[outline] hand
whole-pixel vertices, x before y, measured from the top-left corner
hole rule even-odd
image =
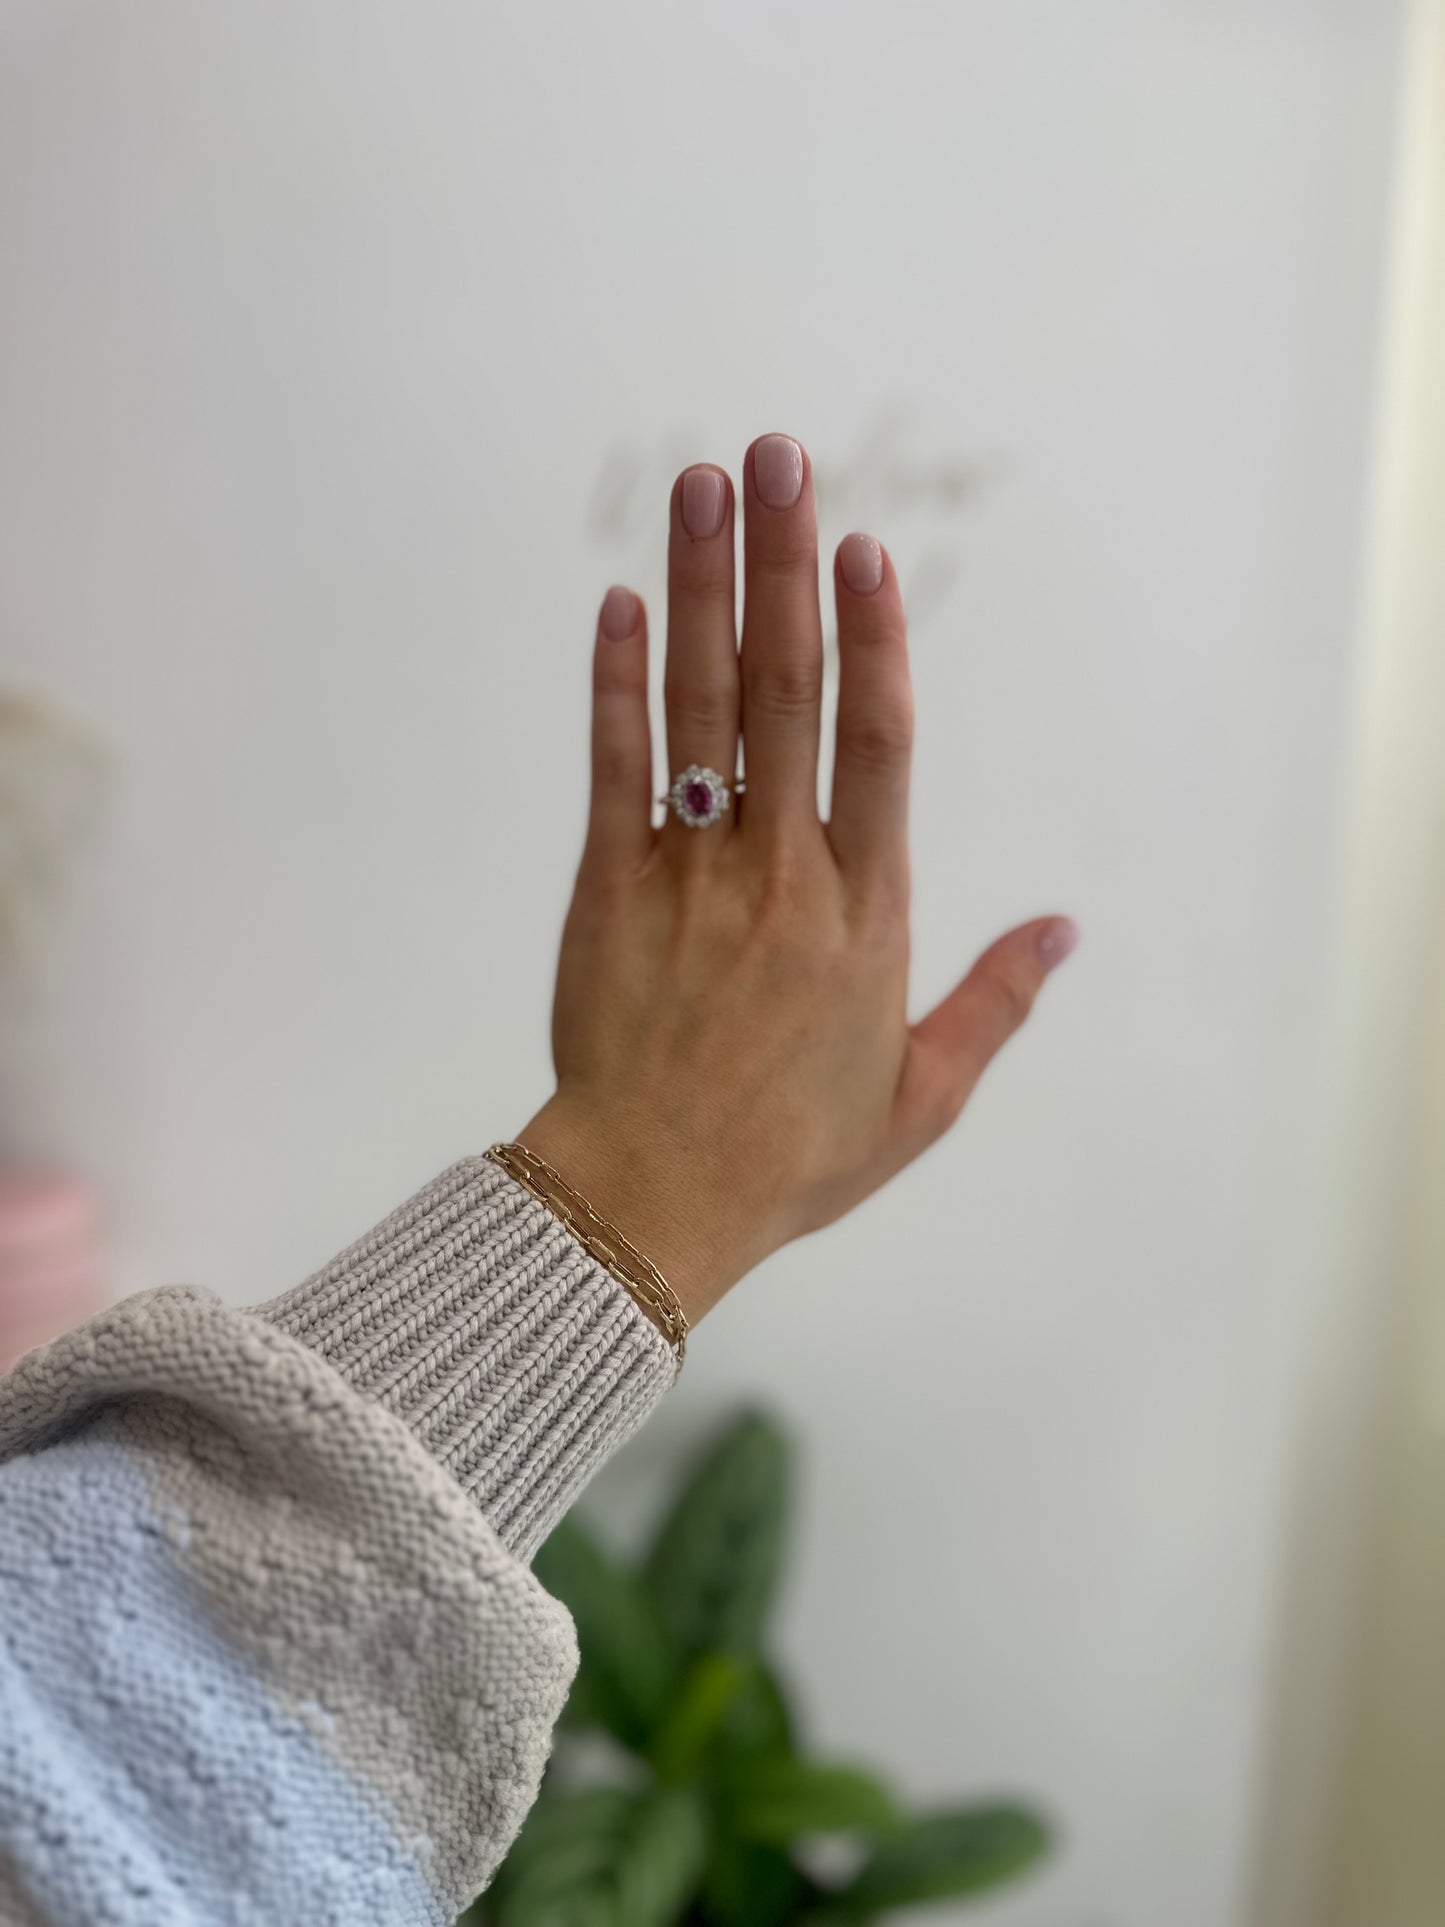
[[[562,943],[552,1025],[558,1091],[518,1135],[660,1267],[693,1323],[741,1276],[779,1246],[844,1214],[940,1137],[958,1116],[990,1060],[1025,1018],[1048,970],[1070,951],[1079,933],[1065,917],[1035,919],[996,940],[949,996],[915,1026],[907,1021],[909,874],[907,812],[912,712],[904,617],[896,572],[879,542],[855,533],[840,544],[834,568],[840,659],[836,759],[828,821],[816,804],[823,663],[814,500],[809,459],[794,440],[767,434],[744,457],[745,573],[741,652],[735,630],[733,488],[722,469],[697,465],[680,475],[671,493],[665,702],[669,772],[697,763],[732,779],[742,732],[746,791],[714,826],[691,828],[672,813],[654,828],[645,608],[625,587],[606,594],[593,656],[592,784],[589,827]]]

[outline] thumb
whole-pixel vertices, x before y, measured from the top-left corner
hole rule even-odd
[[[909,1045],[895,1106],[900,1134],[924,1145],[947,1130],[962,1110],[988,1063],[1026,1020],[1046,976],[1073,951],[1082,933],[1068,917],[1051,916],[1032,920],[1002,935],[984,951],[961,982],[909,1031]]]

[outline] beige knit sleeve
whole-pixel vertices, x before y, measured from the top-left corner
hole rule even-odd
[[[303,1285],[247,1311],[185,1286],[142,1291],[22,1361],[0,1380],[0,1572],[12,1595],[13,1695],[34,1733],[10,1761],[0,1734],[0,1812],[13,1807],[11,1860],[0,1828],[0,1919],[71,1919],[63,1905],[23,1912],[21,1895],[71,1891],[81,1835],[94,1834],[95,1894],[114,1898],[124,1871],[114,1838],[181,1911],[152,1911],[145,1920],[214,1918],[185,1908],[184,1894],[209,1880],[230,1897],[224,1919],[277,1919],[275,1895],[326,1894],[327,1918],[354,1918],[337,1896],[362,1893],[374,1927],[450,1921],[491,1878],[535,1796],[578,1656],[571,1616],[534,1578],[529,1558],[599,1465],[644,1419],[676,1375],[663,1335],[539,1201],[487,1159],[456,1164]]]
[[[255,1314],[305,1343],[362,1394],[395,1415],[472,1498],[511,1551],[527,1562],[602,1462],[640,1425],[675,1377],[675,1361],[666,1340],[629,1295],[532,1194],[484,1157],[457,1163],[308,1281],[257,1309]]]

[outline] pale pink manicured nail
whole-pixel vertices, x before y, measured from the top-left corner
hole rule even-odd
[[[800,445],[790,438],[776,433],[760,438],[754,450],[754,478],[758,496],[765,505],[775,509],[788,509],[799,499],[803,476],[803,459]]]
[[[883,573],[881,546],[875,538],[861,532],[852,532],[844,538],[839,548],[840,566],[846,585],[853,593],[864,596],[873,594],[881,585]]]
[[[637,622],[637,606],[635,594],[625,587],[616,584],[608,590],[601,607],[601,627],[607,639],[620,640],[632,634]]]
[[[1080,940],[1081,930],[1070,918],[1060,918],[1048,925],[1038,938],[1038,953],[1046,970],[1051,970],[1063,961],[1075,948]]]
[[[726,490],[723,476],[715,469],[696,467],[684,473],[681,495],[681,515],[686,530],[696,539],[710,538],[718,534],[722,525],[726,503]]]

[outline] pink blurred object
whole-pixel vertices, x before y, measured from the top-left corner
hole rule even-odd
[[[97,1193],[80,1178],[55,1172],[16,1169],[0,1172],[0,1372],[7,1370],[22,1356],[91,1316],[109,1302],[101,1207]]]

